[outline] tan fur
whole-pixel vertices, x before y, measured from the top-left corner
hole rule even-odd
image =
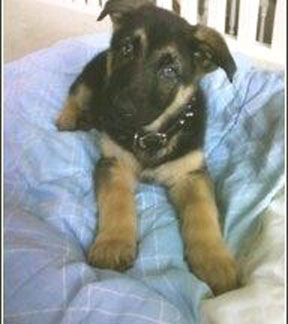
[[[94,243],[90,248],[88,256],[89,263],[101,268],[108,268],[118,270],[123,270],[132,265],[136,255],[137,242],[136,233],[136,215],[134,199],[134,190],[136,177],[131,167],[125,164],[126,159],[119,159],[115,158],[112,166],[103,175],[99,174],[99,186],[97,192],[97,198],[100,216],[99,220],[97,237]]]
[[[56,123],[59,130],[72,130],[76,128],[76,125],[79,113],[79,108],[75,101],[71,98],[68,98],[63,110],[59,116],[58,117]]]
[[[237,271],[236,263],[224,243],[219,226],[217,209],[213,193],[212,184],[207,174],[203,171],[199,171],[192,174],[187,174],[186,178],[182,178],[170,187],[169,194],[172,201],[178,210],[181,226],[181,230],[185,246],[185,253],[188,263],[192,270],[199,278],[208,283],[216,295],[235,288],[238,284]]]
[[[180,111],[183,107],[183,105],[187,103],[188,99],[192,96],[195,91],[195,87],[193,85],[189,85],[185,87],[181,85],[173,101],[170,105],[170,106],[166,108],[164,113],[162,114],[155,120],[152,123],[145,127],[146,132],[147,131],[157,131],[161,126],[166,121],[173,115]]]
[[[133,191],[138,175],[145,179],[149,178],[166,185],[169,189],[169,194],[178,211],[181,225],[181,230],[184,242],[187,261],[193,272],[201,279],[208,283],[216,295],[234,288],[238,285],[237,268],[232,256],[226,247],[222,238],[219,224],[212,183],[203,168],[204,164],[204,156],[201,150],[194,151],[179,159],[162,165],[154,169],[146,169],[142,170],[139,164],[132,154],[124,150],[104,133],[102,143],[104,157],[114,158],[117,162],[106,179],[102,179],[98,196],[98,203],[100,212],[99,231],[96,241],[92,246],[89,253],[89,262],[99,267],[121,270],[125,269],[132,264],[136,254],[136,215],[133,197]]]
[[[102,152],[105,157],[114,157],[118,160],[124,165],[130,168],[131,168],[131,172],[132,172],[137,175],[138,175],[141,169],[140,165],[137,161],[133,154],[129,152],[121,147],[111,139],[106,133],[102,134],[101,143]]]
[[[158,182],[170,186],[180,179],[185,178],[189,172],[197,170],[203,167],[204,159],[204,154],[200,149],[195,151],[191,152],[184,156],[179,159],[171,161],[161,165],[154,169],[146,169],[142,172],[141,176],[144,178],[156,180]]]
[[[73,130],[77,127],[77,122],[80,118],[81,114],[85,108],[88,101],[91,95],[91,91],[83,82],[77,89],[76,93],[69,96],[61,113],[58,117],[56,123],[59,130]]]

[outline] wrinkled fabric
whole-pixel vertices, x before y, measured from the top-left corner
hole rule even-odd
[[[58,132],[54,123],[65,101],[69,87],[82,68],[94,55],[108,46],[110,34],[97,34],[67,40],[6,65],[4,71],[4,168],[5,264],[5,323],[39,323],[43,324],[68,323],[118,323],[155,323],[170,324],[199,323],[201,303],[215,300],[208,286],[191,273],[183,259],[183,248],[174,209],[168,201],[164,189],[157,185],[139,184],[135,194],[138,213],[139,251],[134,266],[124,273],[97,269],[86,263],[86,253],[95,236],[98,213],[94,195],[92,176],[94,167],[100,156],[99,145],[100,134],[96,131]],[[247,58],[234,54],[238,69],[232,85],[220,69],[208,75],[202,80],[201,85],[207,96],[208,120],[205,148],[208,169],[214,179],[221,224],[226,241],[239,260],[248,251],[247,243],[261,228],[264,212],[284,183],[284,72],[268,72],[255,69]]]

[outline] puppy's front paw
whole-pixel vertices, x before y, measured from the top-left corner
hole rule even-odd
[[[127,240],[121,239],[99,238],[101,239],[97,239],[91,247],[88,253],[88,263],[96,267],[115,270],[119,271],[123,271],[132,266],[135,259],[136,253],[136,244]]]
[[[193,273],[209,285],[215,295],[219,295],[228,291],[239,288],[239,272],[238,266],[231,255],[229,253],[224,247],[219,247],[211,246],[210,249],[206,249],[206,248],[201,251],[196,251],[194,248],[187,250],[187,261]]]
[[[58,130],[61,131],[72,131],[76,129],[76,126],[77,122],[75,114],[74,114],[70,112],[70,113],[64,110],[58,117],[55,124]]]

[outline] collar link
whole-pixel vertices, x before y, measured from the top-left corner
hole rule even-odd
[[[165,147],[169,139],[170,138],[183,128],[185,124],[191,120],[195,115],[195,108],[196,97],[192,96],[184,109],[179,115],[175,117],[175,120],[171,127],[170,127],[164,132],[148,132],[144,133],[139,131],[134,134],[133,144],[135,148],[148,151],[156,151],[161,148]]]

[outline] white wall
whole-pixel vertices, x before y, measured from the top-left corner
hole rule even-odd
[[[110,29],[110,23],[109,19],[99,22],[96,21],[97,16],[89,15],[52,5],[36,0],[4,0],[4,62],[8,62],[19,58],[27,54],[42,48],[48,47],[59,40],[71,37]]]

